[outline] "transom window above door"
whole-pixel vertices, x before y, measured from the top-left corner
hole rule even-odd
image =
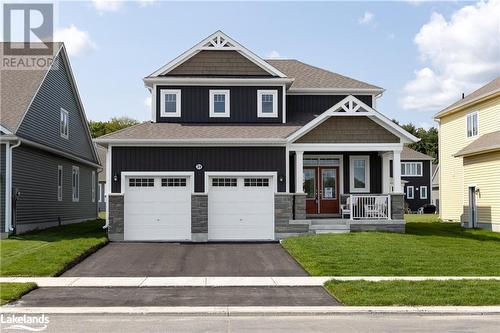
[[[258,98],[257,104],[258,118],[274,118],[278,117],[278,107],[277,109],[278,95],[277,90],[257,90],[257,100]]]
[[[181,91],[177,89],[174,90],[170,89],[163,89],[160,94],[161,98],[160,97],[161,109],[161,117],[181,117]]]
[[[209,109],[210,113],[210,117],[230,117],[230,90],[210,90],[210,99],[209,97],[210,104]]]

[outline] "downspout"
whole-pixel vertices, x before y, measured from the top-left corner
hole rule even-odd
[[[112,171],[111,165],[112,157],[111,159],[112,153],[112,146],[108,144],[108,147],[106,155],[106,169],[105,173],[106,179],[105,191],[106,205],[106,219],[105,224],[102,229],[107,229],[109,226],[109,206],[110,204],[109,195],[111,192],[111,187],[112,187],[111,183],[112,179],[111,174],[111,169]]]
[[[12,222],[12,177],[13,179],[12,170],[12,150],[20,146],[22,141],[18,140],[17,143],[12,146],[7,146],[6,159],[6,166],[7,170],[6,174],[9,175],[6,180],[6,199],[7,203],[6,218],[6,227],[7,225],[6,231],[12,231],[14,230]]]

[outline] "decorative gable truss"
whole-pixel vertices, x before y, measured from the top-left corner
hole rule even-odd
[[[232,51],[236,51],[259,67],[269,73],[269,74],[278,78],[286,78],[286,75],[281,72],[277,69],[243,46],[225,34],[221,31],[217,31],[188,50],[173,60],[157,70],[145,79],[158,77],[166,74],[192,57],[200,52],[205,50]]]
[[[331,117],[340,116],[363,116],[368,117],[376,123],[400,138],[402,143],[411,143],[418,142],[420,139],[414,136],[376,110],[362,102],[362,101],[351,95],[349,95],[341,101],[330,108],[300,129],[288,137],[288,142],[294,142]]]

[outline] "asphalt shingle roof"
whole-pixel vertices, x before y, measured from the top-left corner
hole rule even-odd
[[[383,88],[357,80],[317,67],[292,59],[271,59],[265,61],[289,77],[295,79],[291,86],[291,89],[333,88],[336,89],[367,89],[383,91]]]
[[[430,156],[417,151],[410,148],[406,146],[405,145],[401,154],[401,160],[409,159],[414,160],[433,160],[434,158]]]
[[[500,131],[495,131],[497,132],[488,133],[481,136],[455,154],[455,156],[462,156],[479,153],[494,150],[500,150]]]

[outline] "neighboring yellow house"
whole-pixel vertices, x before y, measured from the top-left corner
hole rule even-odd
[[[461,221],[462,225],[469,228],[478,227],[500,232],[500,76],[496,79],[436,114],[435,118],[439,123],[440,218],[444,220]]]

